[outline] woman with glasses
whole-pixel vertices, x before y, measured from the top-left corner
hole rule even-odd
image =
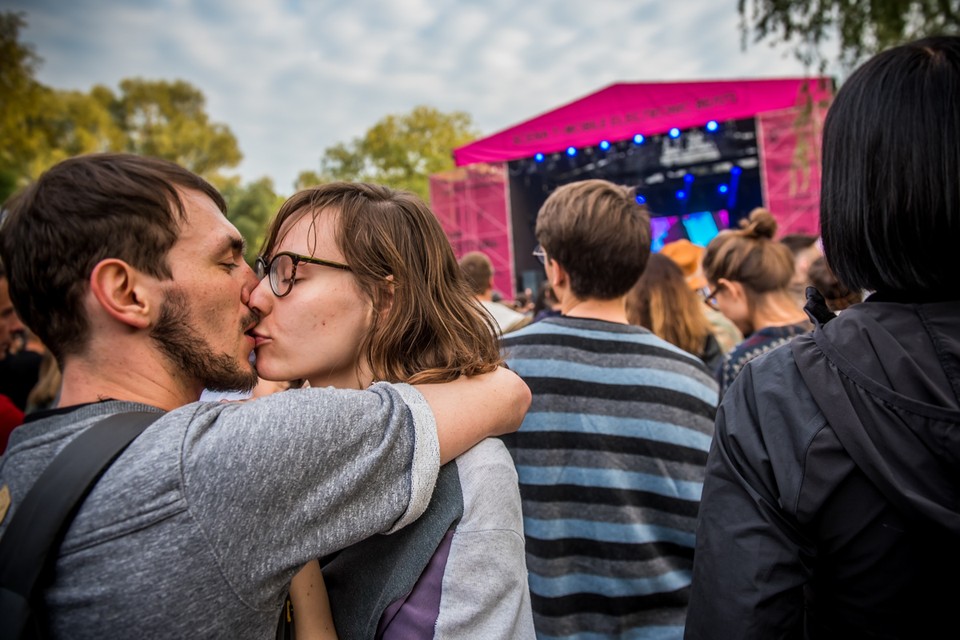
[[[283,205],[269,228],[257,267],[262,280],[251,296],[251,305],[266,313],[255,331],[258,374],[264,379],[306,382],[313,386],[363,389],[379,381],[415,383],[439,382],[490,371],[502,363],[495,328],[469,292],[448,241],[434,215],[417,196],[373,184],[333,183],[298,192]],[[307,566],[290,587],[298,639],[318,636],[324,621],[324,578],[337,630],[345,638],[533,638],[517,475],[510,457],[500,440],[487,440],[443,468],[430,507],[416,523],[391,535],[369,538],[370,531],[339,531],[346,540],[361,541],[332,558],[322,558],[323,578],[316,563]]]
[[[746,338],[725,355],[717,372],[721,396],[747,362],[787,342],[812,328],[803,311],[789,290],[794,271],[793,255],[786,246],[773,240],[778,225],[769,210],[759,208],[751,212],[748,220],[742,221],[740,229],[721,232],[707,245],[703,260],[703,270],[711,290],[706,296],[706,302],[727,316]]]

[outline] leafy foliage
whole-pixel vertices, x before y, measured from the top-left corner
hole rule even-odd
[[[371,127],[365,135],[347,144],[341,143],[327,149],[322,158],[320,175],[309,172],[301,173],[298,185],[331,180],[344,180],[378,182],[395,188],[413,191],[426,201],[429,201],[429,175],[453,168],[452,150],[469,142],[479,135],[473,128],[471,115],[460,111],[444,113],[434,108],[420,105],[407,114],[386,116]]]
[[[267,225],[284,200],[274,192],[272,180],[265,177],[247,184],[241,184],[238,178],[232,178],[226,181],[220,180],[214,182],[227,202],[228,208],[227,216],[247,242],[245,257],[248,263],[252,264],[263,241]]]
[[[823,44],[835,38],[839,47],[841,64],[849,69],[868,56],[893,45],[930,35],[960,33],[960,0],[737,0],[744,39],[752,32],[755,43],[768,38],[788,44],[796,56],[808,66],[817,61],[822,71],[827,62],[822,51]]]
[[[128,151],[172,160],[207,178],[214,178],[221,169],[236,166],[242,158],[236,139],[227,126],[211,122],[205,110],[205,99],[200,91],[184,81],[152,81],[136,78],[121,81],[118,95],[104,86],[95,86],[89,93],[51,89],[36,81],[35,72],[41,61],[30,45],[20,42],[20,32],[26,23],[21,13],[0,12],[0,140],[0,201],[60,160],[79,154],[106,151]]]
[[[128,136],[127,151],[172,160],[200,175],[208,176],[220,168],[237,166],[242,158],[236,139],[225,125],[210,122],[205,109],[205,99],[201,91],[184,81],[150,81],[139,78],[123,79],[120,84],[121,94],[110,101],[110,109]]]

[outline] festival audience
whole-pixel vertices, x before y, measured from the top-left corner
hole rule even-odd
[[[251,305],[265,316],[257,328],[257,365],[260,376],[269,380],[306,380],[311,386],[364,389],[376,381],[428,384],[494,371],[502,362],[491,319],[475,302],[441,226],[427,206],[416,195],[370,184],[333,183],[298,192],[282,206],[269,228],[258,264],[262,283],[251,293]],[[320,567],[314,561],[292,581],[291,596],[297,639],[317,637],[303,628],[322,629],[328,608],[320,588],[311,596],[308,590],[326,583],[336,629],[343,638],[477,638],[510,640],[534,637],[526,570],[520,499],[514,465],[501,440],[487,439],[443,467],[428,509],[416,522],[398,533],[370,538],[344,550]]]
[[[24,329],[9,294],[9,284],[6,271],[0,262],[0,359],[6,360],[8,352],[17,337],[17,332]],[[24,416],[23,408],[17,405],[14,400],[5,393],[0,393],[0,454],[4,453],[10,433],[23,422]]]
[[[637,637],[680,638],[683,632],[703,467],[712,434],[718,386],[699,359],[626,319],[625,297],[644,270],[651,248],[648,210],[637,204],[633,190],[598,179],[567,184],[552,192],[539,211],[535,232],[542,249],[547,278],[560,302],[561,316],[546,318],[502,337],[507,364],[530,384],[534,401],[518,433],[503,438],[514,457],[519,475],[534,619],[538,637],[632,638]]]
[[[833,272],[825,258],[822,256],[811,263],[808,273],[810,283],[823,297],[828,308],[833,312],[839,312],[861,301],[863,297],[860,291],[852,290],[841,282]]]
[[[530,322],[530,318],[512,307],[494,299],[493,277],[494,273],[492,263],[487,255],[480,251],[467,252],[460,260],[459,264],[465,279],[474,296],[479,303],[494,320],[501,334],[510,332]]]
[[[778,225],[771,212],[758,207],[742,222],[740,229],[723,231],[712,239],[706,249],[703,261],[704,273],[711,289],[706,300],[736,324],[745,337],[731,352],[725,355],[717,372],[721,396],[747,362],[787,342],[812,328],[803,311],[788,290],[794,271],[793,258],[786,246],[773,240]]]
[[[699,357],[711,371],[715,371],[724,355],[702,310],[705,305],[702,299],[689,288],[681,270],[671,259],[660,254],[651,254],[643,273],[626,298],[627,319],[632,324],[645,327],[672,344]]]
[[[941,638],[953,635],[957,590],[948,577],[960,572],[960,510],[957,499],[957,463],[960,447],[960,280],[956,278],[955,259],[960,233],[960,37],[932,37],[883,51],[859,67],[840,88],[824,122],[820,221],[825,258],[839,281],[852,291],[875,292],[835,317],[817,295],[805,307],[818,325],[814,331],[746,365],[722,399],[700,509],[692,593],[686,633],[687,639],[850,638]]]
[[[790,292],[801,307],[806,303],[806,287],[811,284],[809,271],[810,267],[817,259],[822,257],[819,237],[813,234],[793,233],[782,236],[779,241],[791,251],[794,261],[794,273],[789,285]]]
[[[681,268],[688,286],[701,300],[705,300],[709,287],[702,270],[702,260],[704,248],[685,239],[681,239],[664,244],[659,253],[671,259]],[[722,313],[708,304],[702,304],[701,308],[708,321],[710,328],[720,347],[723,354],[727,353],[743,340],[743,335],[733,322]]]

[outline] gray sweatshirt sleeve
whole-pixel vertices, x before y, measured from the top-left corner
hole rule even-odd
[[[194,525],[199,528],[220,563],[222,573],[240,597],[255,607],[264,595],[283,592],[289,579],[306,561],[332,553],[366,537],[398,528],[418,517],[428,503],[439,467],[439,449],[433,415],[424,398],[411,386],[378,384],[366,391],[323,389],[294,390],[240,403],[198,403],[182,446],[183,489]]]
[[[522,515],[517,473],[510,455],[501,440],[491,438],[482,442],[456,459],[463,494],[464,512],[453,537],[442,584],[442,593],[434,637],[438,640],[450,640],[469,637],[490,640],[531,640],[535,637],[526,565]]]

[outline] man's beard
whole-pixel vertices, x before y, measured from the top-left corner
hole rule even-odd
[[[196,381],[209,391],[250,391],[259,380],[252,364],[242,366],[228,354],[215,353],[208,343],[190,325],[189,308],[185,294],[178,290],[170,290],[163,303],[157,323],[151,331],[151,337],[170,362],[181,379]],[[256,321],[257,315],[252,311],[240,328],[241,333]]]

